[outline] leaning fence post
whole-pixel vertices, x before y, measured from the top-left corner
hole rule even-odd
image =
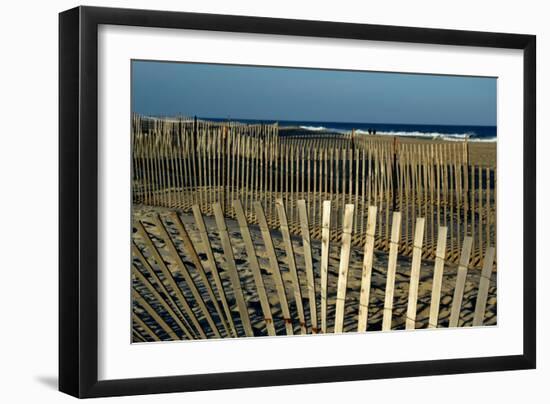
[[[305,200],[298,200],[298,206],[299,214],[303,245],[305,267],[307,280],[310,315],[310,320],[313,334],[318,332],[317,311],[316,297],[315,278],[313,270],[313,261],[311,249],[311,242],[309,228],[308,211]]]
[[[449,327],[457,327],[460,314],[465,284],[471,252],[472,240],[471,236],[466,236],[464,239],[460,261],[458,268],[455,287],[452,304],[449,323]]]
[[[175,312],[170,305],[167,300],[163,299],[161,295],[157,291],[153,285],[147,277],[141,273],[135,264],[131,265],[133,270],[132,273],[154,298],[163,308],[167,312],[170,317],[181,329],[188,339],[194,339],[188,329],[189,327],[184,324]]]
[[[412,259],[408,302],[406,320],[406,330],[415,329],[416,313],[418,295],[418,291],[422,253],[422,247],[424,235],[425,222],[425,218],[416,218],[415,234],[413,246],[413,255]]]
[[[362,274],[358,320],[358,332],[363,332],[367,330],[368,316],[368,310],[370,293],[373,259],[374,241],[376,225],[377,211],[377,206],[370,206],[368,210],[368,216],[366,236]]]
[[[241,235],[243,239],[247,253],[248,260],[254,279],[262,310],[266,324],[266,328],[268,335],[272,336],[276,335],[271,309],[265,288],[254,246],[242,204],[240,200],[235,200],[233,203]]]
[[[152,278],[160,290],[166,297],[166,302],[175,310],[178,317],[187,328],[193,336],[193,338],[198,338],[198,335],[202,337],[206,338],[205,334],[197,334],[193,328],[189,324],[181,308],[176,303],[166,286],[161,280],[134,241],[132,243],[132,257],[138,259],[148,276]],[[187,314],[196,321],[196,318],[191,311],[187,311]]]
[[[254,335],[250,321],[248,310],[242,289],[241,283],[234,258],[232,246],[229,237],[224,217],[219,203],[214,203],[213,208],[216,222],[218,229],[226,263],[228,268],[228,272],[233,289],[243,327],[247,337],[252,337]]]
[[[161,270],[161,272],[175,294],[179,302],[184,308],[184,309],[202,338],[207,338],[207,336],[197,319],[193,311],[187,302],[187,300],[183,294],[181,288],[176,281],[172,273],[168,268],[156,246],[140,221],[136,221],[136,226],[139,234],[143,239],[153,258]],[[208,313],[202,313],[207,317]]]
[[[441,292],[441,287],[444,267],[447,236],[447,227],[441,226],[443,227],[439,227],[435,262],[434,269],[431,298],[430,311],[428,324],[428,328],[437,328],[438,324]]]
[[[334,332],[339,333],[343,332],[344,313],[345,305],[347,282],[349,267],[349,261],[351,246],[351,242],[354,206],[353,204],[346,204],[345,206],[342,230],[342,242],[340,259],[338,283],[336,303],[335,323]]]
[[[260,202],[255,201],[253,205],[261,232],[265,247],[268,257],[276,287],[285,325],[287,335],[293,335],[292,317],[291,319],[283,280],[281,274],[280,269],[270,233],[264,211]]]
[[[173,241],[157,213],[153,220],[161,235],[161,236],[175,261],[176,266],[179,267],[181,273],[196,302],[202,311],[215,336],[219,337],[221,336],[217,327],[217,325],[214,321],[204,301],[202,296],[193,279],[187,267],[181,258]]]
[[[475,309],[473,322],[473,326],[482,326],[486,308],[487,298],[493,264],[494,261],[495,249],[494,247],[488,247],[486,253],[484,260],[483,268],[480,277],[479,287],[477,296]]]
[[[330,244],[331,213],[331,201],[329,200],[323,202],[322,217],[322,237],[321,260],[321,329],[322,333],[327,333],[327,303],[328,295],[327,297],[328,275],[328,263]]]
[[[209,237],[208,236],[206,228],[199,205],[195,204],[192,207],[195,223],[199,231],[199,232],[203,246],[203,250],[206,255],[208,264],[214,280],[221,301],[223,306],[225,315],[230,327],[233,336],[238,337],[237,331],[234,324],[231,311],[227,299],[223,285],[219,273],[213,253]]]
[[[192,241],[179,216],[176,212],[171,212],[170,217],[174,223],[183,243],[185,249],[196,269],[215,309],[221,321],[223,327],[228,335],[230,334],[230,329],[221,309],[218,303],[216,295],[215,295],[211,284],[207,276],[201,261],[196,251]],[[173,253],[176,254],[177,250],[173,248]]]
[[[401,226],[401,212],[394,212],[392,218],[392,232],[390,244],[388,266],[385,295],[382,330],[387,331],[391,329],[393,305],[394,292],[395,278],[396,272],[397,256]]]
[[[164,320],[154,309],[139,293],[135,288],[132,288],[132,296],[133,300],[137,302],[147,313],[150,317],[154,319],[157,324],[165,331],[172,340],[179,340],[181,339]]]
[[[299,319],[301,331],[302,335],[307,333],[307,325],[306,327],[302,298],[301,288],[296,266],[294,252],[284,205],[282,199],[276,198],[276,207],[280,224],[280,230],[283,237],[283,241],[287,257],[287,263],[291,277],[294,291],[294,297]]]

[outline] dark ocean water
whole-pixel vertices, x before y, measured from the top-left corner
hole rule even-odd
[[[430,125],[408,124],[366,123],[327,122],[305,121],[277,121],[280,127],[297,127],[303,130],[304,135],[322,132],[339,133],[343,133],[350,132],[353,128],[359,133],[368,133],[369,130],[375,130],[377,134],[395,136],[406,136],[435,139],[456,140],[463,140],[467,138],[472,141],[483,141],[494,142],[497,138],[497,126],[448,125]],[[263,120],[239,119],[233,118],[230,120],[245,123],[273,123],[276,121]],[[228,119],[204,118],[208,120],[223,121]]]

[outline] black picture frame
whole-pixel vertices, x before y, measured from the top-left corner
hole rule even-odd
[[[59,285],[59,390],[80,398],[282,385],[481,372],[535,368],[536,364],[536,117],[536,36],[530,35],[480,32],[299,20],[143,10],[78,7],[59,14]],[[523,355],[489,357],[289,369],[99,381],[97,376],[98,366],[98,282],[97,278],[98,252],[98,65],[98,28],[100,24],[318,37],[517,49],[523,50],[524,70],[523,106],[524,144],[523,167],[524,171],[523,294]]]

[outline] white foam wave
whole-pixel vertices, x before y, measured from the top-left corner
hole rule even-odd
[[[322,126],[300,126],[301,129],[312,131],[325,131],[328,129]]]
[[[466,139],[471,142],[494,142],[498,139],[496,137],[486,138],[480,138],[472,137],[472,133],[458,133],[450,134],[435,132],[420,132],[414,131],[410,132],[400,131],[389,131],[387,132],[377,132],[377,135],[397,136],[404,137],[425,138],[435,140],[459,141],[463,141]],[[368,131],[356,130],[356,133],[368,134]]]
[[[350,133],[350,130],[343,129],[337,128],[329,128],[322,126],[300,126],[300,128],[306,130],[316,132],[321,132],[338,133],[345,134]]]
[[[471,133],[450,133],[430,132],[408,131],[377,131],[376,134],[381,135],[404,137],[423,138],[434,140],[459,141],[464,141],[467,137],[469,142],[494,142],[498,139],[496,137],[486,138],[477,138]],[[299,127],[302,129],[314,132],[333,132],[346,134],[352,131],[333,128],[329,128],[322,126],[305,126],[305,125]],[[368,130],[356,129],[354,133],[368,135]]]

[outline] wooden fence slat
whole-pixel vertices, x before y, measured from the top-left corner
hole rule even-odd
[[[317,237],[315,229],[320,228],[321,224],[321,216],[320,212],[323,199],[324,186],[323,185],[327,180],[326,176],[327,174],[324,170],[324,153],[327,151],[321,147],[318,141],[314,141],[313,149],[314,158],[312,162],[313,164],[313,176],[312,181],[314,182],[313,199],[312,205],[308,205],[309,211],[308,215],[311,233],[312,237]]]
[[[345,206],[342,230],[342,242],[340,260],[336,304],[334,333],[339,333],[343,332],[344,315],[347,284],[347,281],[349,269],[349,260],[351,248],[351,242],[353,219],[354,205],[350,204],[346,204]]]
[[[329,200],[323,202],[322,209],[322,238],[321,261],[321,329],[322,333],[327,333],[327,302],[328,298],[327,294],[328,284],[328,267],[330,244],[331,214],[331,201]]]
[[[311,241],[309,227],[308,211],[305,200],[298,200],[298,206],[302,237],[304,256],[306,275],[307,279],[308,295],[311,327],[314,334],[318,332],[317,309],[315,277],[313,266],[313,260],[311,248]]]
[[[305,320],[300,282],[297,271],[293,247],[291,238],[284,204],[281,199],[277,198],[276,201],[276,206],[280,225],[280,229],[282,236],[287,258],[287,262],[293,286],[294,297],[298,315],[302,335],[303,334],[307,334],[307,328]]]
[[[484,317],[485,316],[486,306],[487,299],[494,259],[495,253],[495,247],[487,247],[486,254],[484,260],[483,268],[481,273],[475,309],[473,322],[473,326],[482,326]]]
[[[391,329],[393,305],[394,291],[397,259],[397,254],[399,246],[399,241],[401,226],[401,212],[394,212],[392,216],[392,232],[390,244],[390,249],[388,263],[388,267],[386,284],[384,310],[383,317],[382,330],[387,331]]]
[[[420,274],[420,270],[422,255],[422,246],[424,237],[425,223],[425,218],[417,218],[415,228],[415,234],[413,246],[413,255],[412,259],[407,310],[406,322],[405,326],[407,330],[414,329],[416,320],[416,312],[418,297],[418,290]]]
[[[198,320],[194,312],[189,305],[180,287],[174,278],[172,273],[167,266],[143,225],[140,221],[136,221],[136,225],[138,232],[145,242],[149,250],[167,282],[169,283],[176,296],[178,301],[183,307],[186,313],[189,317],[202,338],[207,338],[206,334]]]
[[[214,308],[220,319],[223,327],[228,336],[231,332],[221,308],[218,303],[217,297],[214,293],[211,283],[207,276],[201,261],[196,251],[192,241],[183,224],[179,215],[175,212],[171,212],[169,216],[173,221],[180,236],[184,247],[191,260],[194,265],[214,307]]]
[[[155,332],[135,313],[134,312],[132,317],[134,322],[136,322],[137,325],[142,328],[149,337],[155,341],[159,342],[161,340]]]
[[[366,331],[368,322],[368,313],[370,293],[372,269],[373,261],[374,241],[376,226],[377,210],[376,206],[369,206],[366,235],[366,239],[364,249],[364,255],[362,273],[358,319],[358,332],[362,332]]]
[[[447,237],[447,227],[441,226],[438,231],[438,238],[434,270],[432,287],[429,319],[428,324],[428,328],[437,328],[439,319],[439,313],[442,281],[444,269]]]
[[[220,338],[220,334],[216,323],[213,319],[189,271],[178,252],[178,251],[164,224],[157,213],[153,218],[153,222],[160,232],[162,238],[171,254],[171,256],[175,261],[176,266],[178,266],[183,277],[196,302],[204,315],[215,336]]]
[[[491,231],[491,222],[495,219],[495,215],[491,216],[491,200],[490,196],[491,192],[491,184],[490,186],[491,178],[491,171],[487,166],[485,173],[486,189],[485,187],[486,194],[485,209],[486,207],[485,222],[485,229],[486,233],[485,238],[485,246],[489,247],[491,243],[490,237]],[[496,186],[496,176],[494,176],[493,193],[493,198],[496,202],[497,189]],[[496,232],[495,237],[494,243],[495,249],[497,248],[496,239]],[[493,204],[497,204],[494,201]],[[493,172],[495,174],[497,173]]]
[[[193,337],[188,330],[188,329],[182,322],[171,307],[166,300],[162,298],[148,278],[143,275],[136,266],[134,263],[132,266],[133,272],[132,270],[133,275],[137,278],[142,285],[146,287],[149,292],[168,314],[177,324],[189,340],[194,338]]]
[[[275,251],[266,219],[264,211],[260,202],[254,202],[254,207],[257,218],[268,257],[278,296],[285,325],[287,335],[293,335],[292,318],[291,318],[283,280]]]
[[[179,340],[181,339],[171,328],[160,316],[156,311],[139,293],[135,288],[132,288],[132,296],[133,300],[137,302],[147,313],[149,316],[153,318],[158,325],[165,331],[172,340]]]
[[[483,204],[483,193],[482,182],[483,184],[482,177],[483,172],[481,165],[478,168],[478,209],[477,207],[479,221],[478,232],[478,245],[480,246],[480,250],[484,246],[483,237],[483,227],[482,225],[484,213]],[[489,241],[487,237],[486,243],[488,247]]]
[[[361,169],[362,167],[361,176],[361,214],[360,233],[362,238],[365,233],[364,225],[365,213],[365,203],[367,202],[365,198],[365,194],[366,186],[365,188],[366,180],[366,176],[365,153],[365,149],[363,148],[361,152],[362,159],[361,160]],[[364,241],[361,238],[360,241]]]
[[[456,281],[451,310],[449,323],[449,327],[457,327],[461,310],[462,303],[465,284],[471,252],[472,240],[471,236],[466,236],[464,239],[460,261],[457,272]]]
[[[215,219],[217,225],[221,243],[224,252],[224,256],[228,271],[229,276],[237,304],[239,313],[245,334],[248,338],[254,336],[250,320],[247,306],[245,301],[240,279],[238,273],[234,257],[233,250],[228,233],[224,216],[219,203],[214,203],[213,207]]]
[[[241,235],[243,239],[247,253],[247,257],[254,279],[262,310],[266,324],[266,328],[268,335],[272,336],[276,335],[270,306],[265,287],[261,273],[259,264],[251,235],[241,201],[235,200],[233,203]]]
[[[199,205],[195,204],[192,207],[195,223],[199,231],[204,251],[207,258],[207,262],[210,267],[210,271],[214,279],[218,294],[223,306],[226,320],[228,321],[231,333],[234,337],[238,336],[236,328],[233,319],[230,307],[229,306],[221,278],[220,277],[218,268],[213,254],[211,245]]]
[[[157,286],[160,290],[166,297],[167,303],[170,304],[184,325],[189,331],[192,334],[193,338],[198,338],[198,335],[195,331],[189,324],[183,312],[174,300],[172,296],[166,287],[138,247],[134,240],[132,243],[132,256],[138,259],[142,265],[145,271],[154,281]],[[197,321],[193,313],[190,309],[187,313],[192,315],[195,322]]]

